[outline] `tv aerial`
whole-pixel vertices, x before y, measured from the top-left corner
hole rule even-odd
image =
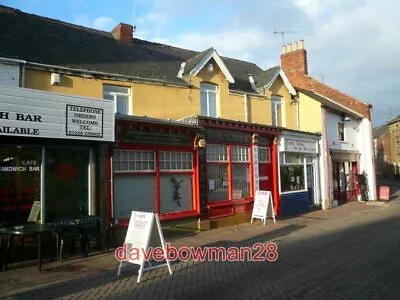
[[[288,34],[297,32],[299,31],[276,31],[276,29],[273,33],[275,37],[278,33],[279,34],[281,35],[282,45],[283,46],[285,45],[285,41],[284,38],[285,34]]]

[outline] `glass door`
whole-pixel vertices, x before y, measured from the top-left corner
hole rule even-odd
[[[67,217],[70,218],[78,218],[82,216],[88,215],[89,197],[89,148],[50,148],[46,148],[45,177],[45,221],[50,222],[55,219]]]
[[[314,168],[312,164],[307,164],[306,170],[307,174],[307,186],[308,194],[309,206],[313,206],[314,204]]]

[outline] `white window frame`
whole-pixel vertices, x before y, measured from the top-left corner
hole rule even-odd
[[[218,85],[212,84],[214,83],[212,83],[204,82],[200,83],[200,115],[202,110],[201,104],[202,106],[201,96],[202,98],[202,93],[206,93],[207,100],[207,104],[206,111],[207,111],[206,116],[209,117],[217,117],[219,116],[218,103],[219,103],[218,98]],[[215,94],[215,116],[210,116],[210,99],[209,95],[210,93]],[[208,88],[212,86],[215,87],[215,90],[210,90],[212,89]]]
[[[160,172],[169,172],[167,171],[176,172],[193,172],[193,153],[188,151],[159,151],[159,168]],[[170,167],[168,168],[160,166],[165,163],[168,162]],[[174,165],[175,168],[172,167]]]
[[[283,106],[282,97],[281,97],[277,95],[272,95],[271,98],[271,108],[272,122],[272,126],[277,126],[282,127],[284,126],[283,111]],[[281,117],[280,115],[281,124],[278,124],[278,105],[280,105],[280,107]]]
[[[114,173],[156,173],[156,152],[152,150],[131,150],[115,149],[113,157],[113,167]],[[153,164],[153,168],[141,169],[136,168],[136,162],[147,162],[148,164],[152,162]],[[153,160],[149,159],[145,160],[140,160],[134,159],[138,153],[144,154],[142,153],[152,154]],[[127,158],[126,160],[121,160],[121,156],[122,152]],[[121,163],[127,163],[127,168],[121,168]],[[116,168],[117,163],[120,163],[120,168]],[[131,165],[135,166],[134,168],[130,168]]]
[[[133,114],[132,110],[131,97],[131,88],[127,86],[123,86],[108,84],[103,84],[103,98],[107,99],[109,99],[104,97],[105,93],[104,89],[106,86],[113,87],[126,88],[128,91],[128,93],[114,92],[107,92],[107,95],[113,97],[114,109],[114,113],[118,113],[117,110],[117,96],[120,95],[124,96],[128,96],[128,115],[132,115]]]

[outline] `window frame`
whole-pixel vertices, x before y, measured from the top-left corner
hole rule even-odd
[[[250,145],[236,144],[225,144],[213,143],[207,145],[206,152],[210,147],[217,146],[226,146],[227,152],[227,160],[209,160],[206,153],[206,158],[207,170],[209,165],[214,164],[225,165],[227,166],[228,186],[228,199],[209,200],[208,193],[207,194],[207,204],[213,206],[217,206],[238,201],[248,201],[252,198],[254,193],[253,188],[253,182],[254,180],[252,170],[253,159],[252,156],[252,148]],[[233,173],[233,165],[247,165],[247,167],[249,178],[249,188],[248,196],[238,198],[234,198]],[[232,156],[233,156],[232,148],[236,147],[243,148],[247,149],[247,160],[242,161],[238,160],[237,161],[233,160]],[[208,172],[207,172],[207,186],[209,181]],[[207,191],[209,191],[207,187]]]
[[[219,116],[218,109],[218,98],[219,86],[215,84],[208,82],[201,82],[200,85],[200,115],[203,115],[202,112],[203,111],[202,106],[203,101],[202,100],[202,94],[206,93],[206,104],[207,102],[206,109],[207,113],[203,116],[210,117],[217,117]],[[209,94],[212,93],[215,95],[215,116],[211,116],[210,113],[210,98]],[[209,89],[211,88],[206,88],[207,86],[210,87],[214,87],[215,89],[216,90]]]
[[[258,162],[261,164],[266,164],[271,163],[271,154],[270,147],[258,146]],[[261,159],[260,150],[266,150],[267,156],[266,154],[267,159],[265,160],[263,160]]]
[[[125,145],[114,149],[114,151],[135,151],[154,152],[155,159],[154,162],[155,169],[150,171],[140,171],[135,170],[131,171],[118,171],[114,170],[114,160],[112,158],[111,171],[112,177],[121,176],[133,176],[137,175],[148,176],[154,176],[155,184],[154,196],[155,200],[154,206],[155,208],[155,212],[160,216],[160,220],[171,220],[184,217],[198,216],[200,214],[198,200],[199,199],[197,182],[198,174],[198,157],[197,152],[192,149],[184,147],[152,146],[146,146],[134,147]],[[191,185],[192,187],[191,204],[192,209],[188,210],[177,211],[162,213],[161,210],[161,175],[167,175],[165,174],[191,175]],[[193,168],[185,170],[161,170],[160,152],[190,153],[192,158],[191,161]],[[129,217],[119,219],[121,226],[127,226],[129,222]],[[111,198],[113,210],[114,212],[115,200]],[[114,158],[115,153],[113,153],[113,158]]]
[[[111,92],[107,93],[108,96],[112,96],[113,98],[112,100],[114,104],[114,111],[115,115],[117,113],[124,115],[126,114],[124,114],[117,111],[118,105],[117,100],[117,96],[120,95],[124,96],[128,96],[127,103],[127,108],[128,110],[126,115],[134,115],[133,114],[132,110],[131,97],[131,87],[129,86],[118,85],[110,84],[105,84],[104,82],[103,86],[103,90],[102,93],[103,99],[109,99],[105,97],[105,87],[111,87],[126,88],[128,92],[126,95],[126,93],[118,92]]]
[[[344,142],[346,141],[346,137],[345,122],[343,121],[339,121],[338,124],[338,138],[339,142]]]
[[[282,97],[278,95],[272,95],[271,98],[271,114],[272,118],[271,122],[272,126],[281,127],[285,126],[284,125],[283,116],[283,104]],[[280,108],[280,123],[282,124],[278,124],[278,105]]]
[[[294,152],[280,152],[279,155],[280,155],[279,170],[279,188],[280,194],[288,194],[295,193],[304,192],[308,191],[307,182],[307,165],[309,165],[312,163],[307,163],[307,154]],[[303,169],[303,189],[286,191],[282,191],[282,174],[281,167],[287,167],[290,166],[301,166]],[[286,162],[286,154],[299,156],[299,162]]]

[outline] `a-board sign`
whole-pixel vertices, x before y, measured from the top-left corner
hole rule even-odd
[[[121,260],[118,271],[118,276],[120,275],[123,264],[126,263],[138,264],[140,267],[138,274],[137,282],[139,283],[143,272],[164,267],[168,267],[169,273],[172,274],[170,263],[168,259],[167,252],[160,222],[157,214],[148,212],[132,211],[125,240],[126,251],[133,254],[128,256],[126,260]],[[153,266],[151,261],[146,259],[145,254],[150,247],[154,248],[157,247],[162,247],[165,259],[165,263]],[[146,261],[149,266],[145,267]]]
[[[33,205],[32,205],[30,213],[28,218],[28,222],[37,222],[41,209],[41,205],[40,201],[34,201]]]
[[[379,199],[381,200],[388,201],[390,198],[390,188],[387,186],[380,186],[379,193]]]
[[[257,191],[256,191],[252,214],[251,219],[251,223],[253,223],[253,219],[260,219],[264,222],[264,226],[266,224],[266,220],[268,216],[268,210],[270,210],[270,215],[273,219],[274,223],[276,222],[275,217],[275,213],[274,213],[272,197],[271,191],[267,191],[259,190]]]

